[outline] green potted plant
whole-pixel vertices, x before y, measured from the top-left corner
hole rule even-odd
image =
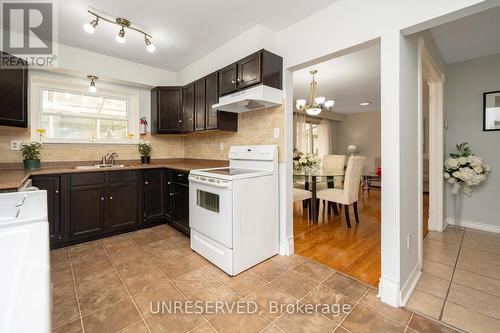
[[[142,164],[149,164],[150,162],[150,155],[152,148],[150,143],[146,141],[140,141],[139,143],[138,150],[141,156],[141,160]]]
[[[25,143],[21,146],[21,150],[23,157],[23,162],[25,170],[28,170],[40,168],[40,151],[42,148],[42,143],[34,141],[32,142]]]

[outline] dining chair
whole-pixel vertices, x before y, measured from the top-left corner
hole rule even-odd
[[[309,216],[311,219],[311,211],[310,206],[311,208],[312,195],[311,191],[293,187],[293,203],[301,201],[305,203],[307,203],[307,205],[303,205],[303,208],[308,207],[309,209]]]
[[[344,170],[346,155],[323,155],[322,162],[322,166],[321,164],[322,169],[333,170]],[[322,190],[328,188],[342,188],[343,177],[337,177],[332,177],[331,180],[327,180],[326,186],[318,184],[318,190]],[[337,209],[336,204],[330,203],[328,206],[328,211],[333,205],[334,212],[337,216]],[[324,207],[326,207],[326,203],[324,200],[323,203]]]
[[[347,168],[344,179],[344,185],[343,189],[331,188],[320,191],[317,194],[317,198],[321,200],[325,200],[328,202],[338,203],[345,206],[345,218],[347,226],[351,228],[349,213],[349,207],[352,203],[356,222],[359,223],[359,218],[357,204],[361,177],[366,157],[360,156],[350,157],[347,166]]]

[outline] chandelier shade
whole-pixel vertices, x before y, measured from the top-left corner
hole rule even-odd
[[[315,75],[317,72],[317,70],[311,70],[310,73],[312,76],[312,80],[310,84],[311,88],[310,89],[310,94],[309,105],[306,99],[296,99],[296,109],[301,112],[305,112],[310,115],[315,116],[319,115],[323,110],[328,111],[332,110],[334,104],[334,100],[326,100],[326,98],[322,96],[317,96],[317,83],[315,79]]]

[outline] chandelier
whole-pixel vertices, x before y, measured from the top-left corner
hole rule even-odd
[[[332,110],[334,104],[334,100],[326,100],[326,98],[321,96],[317,96],[317,83],[315,80],[315,75],[317,72],[317,70],[312,70],[309,72],[312,76],[312,80],[310,84],[311,88],[309,105],[305,99],[298,99],[296,102],[296,106],[297,110],[301,112],[305,111],[308,115],[316,116],[320,114],[324,110],[328,111]]]

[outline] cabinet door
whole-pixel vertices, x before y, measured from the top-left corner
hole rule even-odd
[[[151,170],[145,170],[144,173],[144,222],[146,223],[153,222],[165,217],[165,207],[166,203],[165,196],[165,174],[163,169],[155,169]]]
[[[53,245],[65,241],[62,228],[60,221],[60,180],[59,176],[37,176],[32,178],[32,184],[36,187],[47,192],[47,202],[48,216],[50,240],[52,246]]]
[[[172,87],[174,88],[159,88],[157,92],[158,94],[158,101],[157,110],[152,110],[152,112],[158,112],[157,119],[157,133],[179,133],[182,129],[182,88]]]
[[[237,90],[237,84],[236,80],[237,76],[237,64],[233,64],[219,70],[219,96],[221,96],[233,92]]]
[[[189,224],[189,186],[184,184],[174,183],[173,184],[174,193],[173,198],[173,215],[172,226],[187,235],[191,234],[190,233]]]
[[[175,171],[170,170],[166,170],[165,173],[167,183],[166,190],[165,198],[166,206],[166,217],[171,221],[173,217],[173,196],[174,192],[172,180],[173,172]]]
[[[22,127],[26,128],[28,124],[27,115],[27,81],[28,71],[27,67],[20,67],[22,68],[10,69],[0,68],[0,125]],[[1,61],[13,59],[16,64],[19,59],[8,54],[0,51],[0,55]]]
[[[73,187],[70,190],[70,236],[71,240],[80,239],[98,235],[106,232],[105,217],[105,205],[106,201],[105,194],[105,184],[100,185],[93,185]]]
[[[194,83],[194,102],[195,124],[195,131],[201,131],[205,130],[206,126],[205,122],[206,110],[206,104],[205,97],[206,99],[205,88],[205,78],[199,80]]]
[[[241,89],[261,82],[261,53],[259,52],[245,58],[238,62],[238,79],[237,77],[238,88]]]
[[[190,132],[194,131],[194,85],[190,84],[182,89],[183,95],[183,105],[182,128],[183,132]]]
[[[139,202],[138,189],[138,181],[132,181],[128,182],[109,184],[109,198],[110,220],[110,231],[129,228],[139,225],[138,202]]]
[[[217,129],[217,110],[212,110],[212,105],[218,103],[218,73],[216,72],[206,77],[206,95],[205,99],[206,105],[206,129],[208,130],[213,129]]]

